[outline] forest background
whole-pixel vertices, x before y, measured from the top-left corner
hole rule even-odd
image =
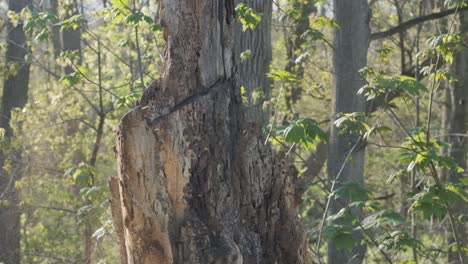
[[[384,0],[354,1],[348,5],[338,0],[275,0],[262,3],[250,0],[236,3],[236,21],[242,29],[242,34],[256,34],[268,44],[244,50],[235,56],[252,72],[263,67],[269,68],[260,85],[246,83],[238,88],[245,106],[264,109],[266,120],[255,120],[262,130],[264,140],[293,163],[299,174],[296,184],[295,205],[307,232],[309,254],[315,263],[384,263],[467,263],[466,203],[468,199],[466,189],[468,106],[468,3],[458,0]],[[119,251],[110,208],[109,177],[116,175],[115,130],[122,116],[137,105],[145,88],[160,77],[165,58],[163,28],[159,23],[159,2],[132,0],[12,0],[0,2],[0,13],[2,80],[0,178],[0,263],[118,263]]]

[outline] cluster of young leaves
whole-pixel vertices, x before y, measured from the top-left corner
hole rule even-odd
[[[444,142],[434,139],[427,140],[426,132],[420,132],[420,133],[407,137],[407,140],[402,145],[402,151],[400,154],[400,160],[403,164],[407,164],[407,171],[419,170],[421,171],[433,169],[430,166],[438,166],[445,169],[454,170],[458,172],[463,172],[463,169],[451,158],[440,154],[441,152],[441,148],[446,145]]]
[[[300,37],[309,41],[326,40],[323,30],[327,28],[337,28],[340,26],[334,20],[329,18],[325,16],[318,16],[311,24],[311,25]]]
[[[137,26],[144,22],[147,23],[152,31],[161,31],[162,29],[161,25],[155,22],[152,17],[146,14],[140,10],[132,7],[131,6],[130,0],[111,0],[111,7],[107,9],[102,12],[106,19],[110,19],[113,23],[118,24],[124,21],[128,25]]]
[[[366,113],[360,112],[354,112],[350,113],[340,113],[336,116],[339,117],[335,120],[334,124],[339,130],[339,134],[360,135],[364,141],[368,140],[376,134],[380,134],[387,133],[392,131],[389,127],[379,124],[372,125],[372,126],[368,124],[368,117]]]
[[[448,183],[450,184],[439,185],[435,184],[427,187],[420,192],[413,195],[409,200],[413,202],[410,207],[410,212],[419,213],[423,219],[428,219],[433,216],[441,218],[447,214],[448,206],[460,201],[468,202],[468,195],[464,189],[467,186],[461,183],[456,184]]]
[[[13,11],[8,11],[7,16],[10,22],[15,26],[16,26],[22,23],[23,29],[26,33],[32,36],[34,41],[39,42],[49,39],[49,23],[58,17],[54,14],[46,12],[32,12],[28,7],[21,9],[21,12],[17,13]]]
[[[73,166],[69,168],[65,171],[65,176],[70,177],[71,177],[73,184],[82,188],[91,186],[94,184],[94,180],[96,176],[96,173],[94,168],[83,162],[75,166]]]
[[[243,3],[239,3],[236,7],[235,9],[237,17],[237,19],[242,25],[242,29],[244,32],[248,30],[252,30],[261,22],[261,18],[262,18],[261,14],[257,13],[250,7],[247,4]]]
[[[310,149],[315,150],[318,142],[325,142],[329,140],[326,134],[320,127],[317,121],[309,118],[301,118],[292,122],[288,125],[280,126],[274,126],[272,130],[277,140],[290,144],[294,144],[305,147],[306,149]]]
[[[414,78],[407,76],[388,76],[381,72],[375,70],[369,67],[365,67],[359,71],[361,77],[365,79],[367,83],[366,85],[359,89],[358,94],[365,96],[368,101],[372,100],[379,96],[383,96],[389,93],[393,93],[397,94],[402,95],[408,94],[414,96],[428,91],[427,87],[423,84]]]
[[[440,56],[448,63],[452,64],[454,59],[455,54],[462,44],[463,42],[461,35],[457,33],[447,33],[435,36],[428,39],[427,43],[429,47],[428,50],[422,52],[417,55],[423,58]]]

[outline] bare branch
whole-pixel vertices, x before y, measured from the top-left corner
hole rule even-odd
[[[385,31],[377,32],[371,34],[371,40],[375,40],[384,38],[409,29],[420,24],[428,21],[442,18],[455,13],[455,12],[460,11],[468,10],[468,6],[466,7],[459,7],[446,10],[440,12],[418,17],[414,19],[404,22],[396,26]]]

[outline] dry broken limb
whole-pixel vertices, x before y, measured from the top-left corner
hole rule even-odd
[[[296,173],[294,167],[264,144],[260,136],[260,126],[250,123],[253,109],[243,105],[239,87],[243,76],[239,74],[239,55],[236,48],[237,26],[234,22],[233,1],[197,0],[172,1],[164,0],[161,4],[161,22],[166,40],[165,64],[160,82],[153,87],[153,95],[146,105],[140,105],[125,116],[119,126],[117,147],[119,175],[111,180],[114,224],[122,245],[120,249],[123,263],[310,263],[305,234],[294,207],[294,200]],[[174,110],[155,122],[148,120],[165,114],[170,109]]]

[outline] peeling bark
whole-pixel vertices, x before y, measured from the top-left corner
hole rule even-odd
[[[305,234],[294,207],[294,189],[297,174],[293,167],[263,143],[259,125],[252,121],[251,108],[242,104],[239,87],[242,82],[242,69],[238,61],[241,44],[234,44],[239,33],[235,28],[232,0],[188,0],[180,1],[162,0],[161,5],[161,20],[166,41],[165,62],[161,80],[151,86],[142,99],[141,104],[125,116],[119,125],[117,145],[119,177],[111,181],[112,186],[119,185],[118,191],[112,187],[114,220],[124,249],[122,263],[310,263]],[[257,73],[264,73],[262,69],[253,69]]]

